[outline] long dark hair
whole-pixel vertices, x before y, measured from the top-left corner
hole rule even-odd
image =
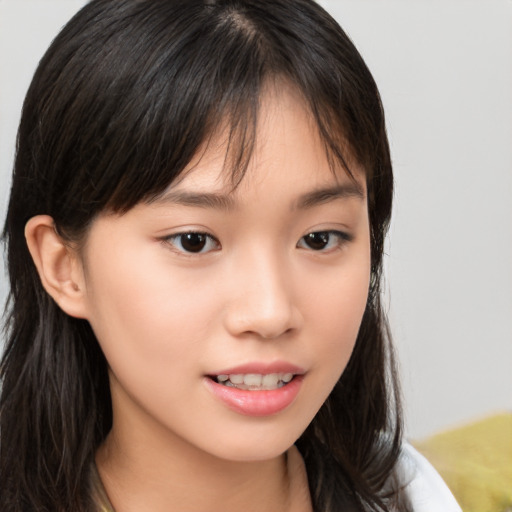
[[[377,87],[361,56],[336,22],[312,0],[92,0],[64,27],[40,62],[25,100],[19,131],[11,195],[4,232],[11,288],[6,326],[7,341],[0,369],[2,384],[0,403],[0,502],[3,511],[92,511],[88,475],[95,453],[111,427],[112,415],[106,362],[88,322],[67,316],[44,291],[24,240],[24,227],[29,218],[42,213],[53,217],[57,231],[67,241],[80,243],[97,215],[105,210],[122,213],[142,201],[150,201],[163,192],[210,137],[229,123],[229,147],[226,163],[232,170],[235,184],[241,179],[251,155],[262,89],[269,80],[284,79],[299,90],[314,117],[331,162],[343,165],[349,174],[347,151],[366,169],[371,238],[371,279],[369,297],[353,355],[333,391],[297,444],[305,460],[315,512],[334,512],[342,509],[385,511],[397,506],[396,494],[387,486],[401,448],[401,412],[393,355],[380,299],[383,244],[391,213],[393,179],[383,111]]]

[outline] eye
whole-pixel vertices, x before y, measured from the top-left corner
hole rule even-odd
[[[187,232],[185,233],[179,233],[165,237],[164,241],[172,246],[176,251],[184,253],[192,253],[196,254],[201,253],[206,253],[218,249],[220,246],[219,242],[212,236],[206,233],[198,232]]]
[[[301,238],[298,243],[297,247],[314,250],[315,251],[327,251],[341,247],[343,244],[352,240],[352,236],[346,233],[339,231],[331,230],[329,231],[318,231],[309,233]]]

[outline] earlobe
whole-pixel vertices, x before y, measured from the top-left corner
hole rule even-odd
[[[30,219],[25,226],[25,236],[29,250],[40,277],[43,286],[48,293],[52,297],[62,310],[71,316],[81,318],[87,318],[85,284],[82,266],[77,254],[56,232],[52,217],[45,215],[39,215]]]

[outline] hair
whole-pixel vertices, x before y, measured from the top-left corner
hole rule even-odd
[[[359,53],[337,23],[312,0],[93,0],[77,13],[54,40],[39,65],[25,99],[19,131],[11,194],[4,231],[11,288],[6,317],[7,342],[0,366],[0,502],[5,512],[92,510],[88,475],[96,451],[111,428],[112,416],[107,363],[87,321],[66,315],[44,290],[24,239],[25,223],[36,214],[50,214],[62,239],[79,244],[98,215],[106,211],[122,214],[140,202],[150,202],[164,191],[212,136],[228,127],[228,153],[225,158],[236,185],[243,177],[253,149],[262,91],[269,81],[286,81],[298,90],[315,121],[331,163],[350,171],[348,151],[366,171],[371,244],[371,278],[367,305],[351,359],[332,392],[297,443],[305,461],[314,511],[331,512],[341,510],[401,511],[397,489],[389,491],[389,480],[401,449],[401,410],[393,352],[380,296],[383,244],[392,211],[393,178],[383,110],[377,86]]]

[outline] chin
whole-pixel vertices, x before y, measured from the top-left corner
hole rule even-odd
[[[217,442],[211,443],[210,447],[205,447],[211,454],[221,459],[239,462],[253,462],[273,459],[280,456],[292,447],[307,426],[307,424],[300,429],[296,423],[292,425],[269,426],[271,428],[258,428],[240,429],[235,433],[230,435],[223,431],[222,438],[217,438]],[[214,439],[212,435],[210,442]]]

